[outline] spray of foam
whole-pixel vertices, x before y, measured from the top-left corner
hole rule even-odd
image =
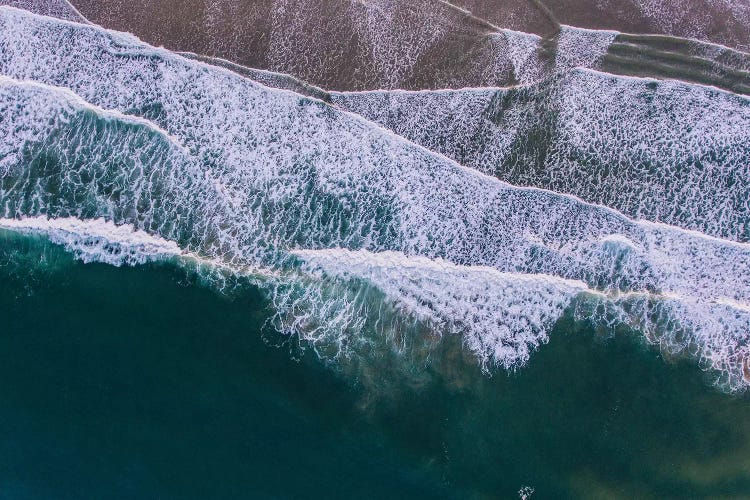
[[[396,252],[383,252],[375,254],[362,251],[354,252],[346,250],[294,251],[304,261],[309,272],[347,279],[363,279],[377,287],[397,307],[420,321],[428,323],[442,332],[463,335],[466,344],[484,366],[496,364],[508,369],[526,364],[532,352],[548,339],[548,331],[561,316],[575,295],[586,289],[585,283],[540,275],[523,275],[499,272],[494,268],[458,266],[440,259],[433,260],[422,257],[408,257]]]

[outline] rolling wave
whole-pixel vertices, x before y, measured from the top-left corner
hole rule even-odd
[[[136,265],[183,255],[182,250],[175,243],[135,229],[128,225],[117,226],[103,219],[89,220],[85,221],[71,217],[52,219],[44,217],[32,217],[21,219],[0,219],[0,228],[24,234],[42,234],[53,243],[63,246],[83,262],[101,262],[116,266],[125,265]]]
[[[265,292],[276,310],[270,321],[277,331],[296,334],[302,349],[311,347],[324,359],[351,365],[352,358],[393,356],[393,349],[412,355],[414,349],[434,349],[436,336],[457,335],[486,371],[498,365],[511,370],[527,364],[533,352],[549,340],[549,334],[559,320],[567,316],[590,323],[600,330],[615,331],[623,326],[638,331],[669,356],[691,354],[716,375],[716,384],[731,391],[745,386],[742,374],[747,337],[735,334],[750,329],[750,307],[726,301],[702,305],[676,296],[663,296],[646,293],[605,294],[589,288],[582,282],[543,275],[504,273],[488,267],[459,266],[443,260],[414,257],[391,251],[376,253],[338,249],[292,251],[302,262],[279,272],[255,268],[251,274],[186,252],[173,243],[136,229],[128,224],[118,226],[105,220],[52,219],[34,218],[0,220],[0,230],[42,236],[66,249],[84,262],[102,262],[117,266],[163,261],[178,265],[211,286],[227,290],[237,285],[250,285]],[[44,257],[15,263],[26,267],[25,273],[45,272],[56,260]],[[410,373],[408,364],[391,368]]]
[[[465,332],[466,343],[484,362],[510,367],[522,365],[562,311],[572,307],[584,318],[604,323],[618,317],[668,346],[679,346],[699,356],[731,390],[743,388],[742,368],[747,352],[747,304],[750,300],[750,246],[668,226],[634,221],[609,208],[545,190],[514,187],[421,148],[354,115],[291,92],[269,89],[225,70],[154,49],[129,36],[1,8],[0,72],[13,77],[0,79],[0,127],[6,139],[0,154],[0,210],[5,218],[104,220],[175,243],[182,250],[231,268],[263,267],[293,276],[280,287],[272,287],[281,330],[296,332],[312,343],[343,344],[369,323],[371,303],[360,285],[343,294],[340,281],[358,280],[374,287],[411,316],[449,332]],[[313,277],[321,273],[334,281],[333,289],[320,277],[299,288],[296,268]],[[580,295],[597,299],[573,302]]]

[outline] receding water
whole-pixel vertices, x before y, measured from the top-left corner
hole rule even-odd
[[[532,498],[738,498],[750,496],[750,405],[747,397],[721,394],[693,361],[668,360],[626,331],[606,338],[563,318],[528,365],[514,373],[482,374],[454,337],[443,339],[427,361],[415,361],[410,377],[394,364],[411,362],[397,353],[362,362],[358,370],[349,369],[353,362],[327,365],[310,353],[291,348],[279,335],[260,331],[271,310],[260,292],[249,287],[224,296],[200,284],[184,270],[167,263],[125,267],[83,263],[37,236],[4,236],[0,248],[0,485],[1,498],[232,498],[263,497],[388,498],[397,490],[400,496],[458,498],[516,498],[523,485],[536,489]]]

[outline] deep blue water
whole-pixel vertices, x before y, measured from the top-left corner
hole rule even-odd
[[[750,496],[750,407],[747,397],[721,394],[691,360],[666,360],[627,331],[603,339],[582,325],[563,320],[527,367],[514,373],[483,374],[453,338],[442,339],[428,361],[388,356],[333,365],[261,331],[269,310],[262,293],[249,287],[226,296],[201,285],[185,271],[168,263],[116,268],[102,264],[84,264],[37,238],[5,237],[0,252],[0,498],[392,498],[395,491],[399,497],[440,498],[517,498],[521,486],[534,487],[534,498],[705,498]],[[416,363],[407,375],[395,364]]]

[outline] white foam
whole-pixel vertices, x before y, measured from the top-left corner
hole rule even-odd
[[[506,44],[504,49],[498,49],[495,53],[502,54],[507,54],[513,64],[513,68],[516,81],[522,84],[527,84],[538,80],[544,76],[545,72],[544,64],[540,56],[540,52],[542,48],[542,40],[539,36],[510,30],[501,30],[491,36],[492,41],[502,38]]]
[[[45,113],[50,113],[50,107],[58,107],[62,104],[66,105],[67,112],[83,109],[89,110],[102,119],[148,127],[166,138],[176,147],[186,152],[179,139],[169,133],[152,122],[137,116],[125,114],[115,109],[104,109],[85,101],[69,89],[64,87],[56,87],[32,80],[19,81],[0,74],[0,85],[8,92],[18,91],[27,94],[33,93],[35,99],[46,100],[45,106],[37,106],[32,109]],[[9,126],[18,118],[13,115],[13,119],[6,121]],[[11,112],[18,113],[21,108],[15,107]],[[33,108],[23,108],[24,113]],[[25,140],[31,140],[30,136]],[[19,95],[19,100],[23,98]],[[8,129],[8,134],[12,133]]]
[[[408,257],[396,252],[382,252],[374,254],[368,251],[330,250],[302,250],[292,252],[306,261],[308,270],[346,279],[356,278],[367,280],[380,290],[403,311],[443,332],[462,335],[467,346],[485,366],[496,364],[509,369],[526,364],[532,351],[548,340],[549,330],[561,316],[575,295],[587,289],[584,283],[550,276],[503,273],[488,267],[459,266],[440,259],[433,260],[422,257]]]
[[[89,220],[83,221],[72,217],[55,219],[48,219],[44,217],[31,217],[22,219],[0,219],[0,228],[25,233],[43,234],[52,242],[63,246],[85,262],[102,262],[116,266],[138,264],[183,255],[182,251],[177,244],[135,229],[132,225],[117,225],[103,219]]]
[[[607,50],[618,34],[616,31],[604,30],[592,30],[563,25],[560,29],[557,39],[556,58],[555,65],[558,70],[562,70],[579,67],[588,68],[594,68],[598,67],[602,57],[606,54]]]
[[[332,93],[333,102],[378,123],[411,140],[462,163],[515,184],[535,186],[572,194],[588,201],[613,207],[633,217],[663,222],[721,237],[742,241],[750,240],[750,177],[747,166],[750,162],[750,99],[700,86],[674,82],[614,76],[587,70],[576,70],[534,86],[520,89],[466,89],[450,91]]]
[[[91,219],[101,217],[176,242],[183,250],[236,267],[259,265],[282,270],[291,265],[289,251],[343,248],[372,252],[397,251],[412,259],[439,259],[457,266],[484,266],[500,273],[541,274],[580,281],[593,290],[612,295],[634,292],[683,297],[682,306],[668,309],[686,322],[699,310],[723,299],[750,303],[750,245],[728,242],[675,228],[633,221],[613,210],[545,190],[514,187],[432,153],[351,114],[287,91],[271,90],[225,70],[183,58],[98,28],[85,27],[0,8],[0,73],[66,87],[98,106],[140,116],[155,122],[159,128],[101,118],[94,108],[77,107],[68,98],[55,105],[57,93],[49,89],[48,99],[38,99],[39,87],[25,95],[28,84],[0,82],[0,104],[17,110],[7,127],[6,145],[17,161],[4,172],[0,201],[4,217],[39,216]],[[347,311],[362,311],[335,300],[341,293],[340,287],[330,292],[322,285],[305,292],[314,315],[288,310],[280,317],[292,331],[302,331],[313,341],[352,329]],[[703,341],[703,347],[738,345],[715,354],[728,362],[727,373],[739,366],[735,358],[746,343],[741,331],[730,328]],[[536,345],[528,331],[499,328],[482,332],[480,340],[497,338],[517,347],[522,360],[524,346]],[[525,316],[534,318],[538,306],[532,293]],[[487,326],[497,313],[478,307]],[[449,301],[439,308],[448,325]],[[160,131],[165,130],[186,147],[180,148]],[[381,283],[385,290],[397,284],[387,280]],[[464,307],[466,300],[459,297],[453,305]],[[405,270],[404,283],[415,278]],[[327,321],[308,322],[316,315]],[[511,356],[503,350],[500,363]],[[498,345],[489,339],[483,346]]]

